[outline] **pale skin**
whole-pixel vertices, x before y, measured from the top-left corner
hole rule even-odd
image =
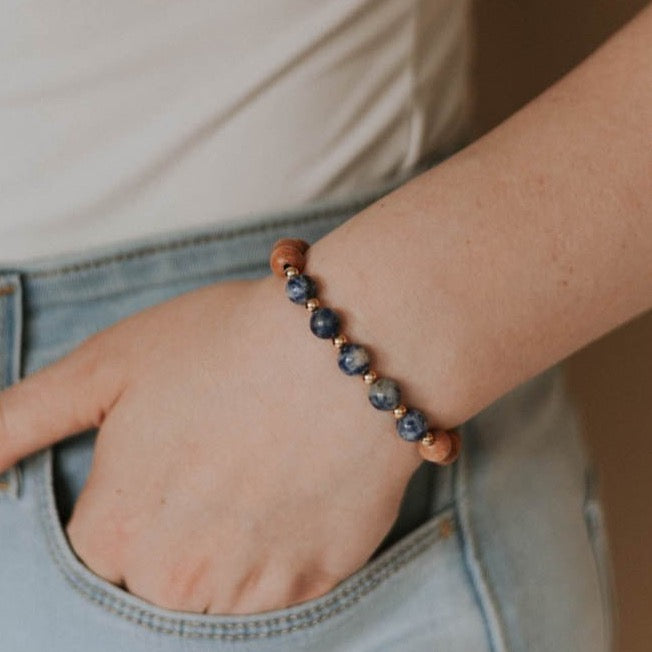
[[[33,452],[94,425],[99,429],[92,470],[66,530],[73,548],[90,570],[149,602],[180,612],[254,613],[292,605],[323,594],[366,562],[391,526],[408,479],[420,462],[415,447],[394,436],[392,418],[369,407],[364,384],[339,372],[331,345],[309,333],[306,313],[285,299],[282,280],[269,276],[259,280],[222,283],[198,290],[137,314],[96,335],[65,358],[0,393],[0,470]],[[652,306],[652,11],[649,7],[575,70],[488,135],[445,162],[378,201],[317,242],[308,251],[306,268],[320,283],[320,301],[340,311],[350,340],[369,344],[377,369],[398,380],[410,404],[421,407],[431,422],[446,428],[462,423],[505,392]]]

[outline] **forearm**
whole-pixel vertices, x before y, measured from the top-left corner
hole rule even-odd
[[[449,427],[466,419],[519,383],[652,306],[652,11],[648,9],[567,77],[485,137],[441,165],[391,193],[321,239],[309,251],[307,270],[323,281],[319,298],[342,312],[350,339],[371,345],[379,372],[394,376],[407,391],[410,404],[423,408],[434,421]]]

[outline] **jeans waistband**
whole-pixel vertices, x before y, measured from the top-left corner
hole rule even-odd
[[[317,239],[384,195],[443,160],[446,156],[439,155],[424,161],[414,168],[400,174],[375,189],[341,200],[318,201],[290,210],[254,215],[196,229],[189,229],[69,254],[40,258],[0,270],[0,279],[19,274],[28,304],[42,306],[106,296],[153,283],[163,284],[170,280],[190,279],[209,271],[228,278],[240,274],[260,274],[265,272],[270,247],[275,239],[283,237],[301,237],[309,241]]]

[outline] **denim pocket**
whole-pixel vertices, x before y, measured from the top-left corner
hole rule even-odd
[[[205,649],[206,641],[212,641],[211,650],[230,650],[234,642],[249,642],[240,649],[261,652],[271,650],[380,650],[395,649],[420,651],[432,649],[433,643],[452,652],[489,650],[483,619],[467,577],[460,541],[456,535],[457,517],[453,506],[448,506],[415,530],[390,546],[360,569],[323,596],[289,608],[245,616],[211,615],[177,612],[157,607],[120,589],[92,573],[75,555],[66,538],[57,508],[52,475],[52,453],[51,449],[44,453],[39,475],[39,513],[51,557],[55,563],[59,582],[53,589],[63,601],[71,601],[79,606],[70,614],[71,626],[90,629],[88,638],[97,641],[92,647],[95,652],[103,651],[103,637],[107,637],[107,649],[152,650],[151,635],[157,639],[157,649],[177,650],[180,638],[184,640],[184,650]],[[102,613],[100,620],[93,616]]]
[[[590,463],[585,476],[585,498],[583,508],[583,514],[599,580],[602,603],[605,638],[605,650],[612,650],[615,614],[614,607],[614,581],[608,534],[605,519],[603,506],[599,492],[599,483],[597,470],[594,465]]]

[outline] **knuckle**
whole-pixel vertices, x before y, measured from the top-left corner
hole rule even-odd
[[[164,570],[160,575],[160,579],[148,599],[161,607],[174,610],[204,611],[206,601],[204,592],[208,559],[195,562],[184,560]]]
[[[282,609],[289,607],[293,602],[288,595],[288,591],[281,587],[276,587],[265,589],[261,587],[261,589],[250,594],[245,595],[237,600],[224,601],[221,606],[224,613],[231,614],[253,614]],[[216,601],[211,607],[211,613],[216,613],[215,608],[219,605]]]
[[[312,569],[299,572],[290,570],[286,575],[280,576],[277,569],[266,572],[262,572],[256,583],[246,582],[247,586],[243,588],[244,581],[240,583],[240,590],[232,593],[214,597],[208,608],[208,614],[252,614],[287,608],[325,595],[337,584],[337,580],[327,572],[316,571]]]
[[[330,577],[322,577],[312,582],[309,588],[301,598],[302,601],[318,598],[323,596],[331,591],[337,585],[338,581]]]
[[[338,582],[337,578],[332,574],[324,570],[316,570],[314,569],[309,572],[301,573],[296,576],[292,585],[290,595],[290,601],[294,604],[321,597],[332,590],[336,586]]]

